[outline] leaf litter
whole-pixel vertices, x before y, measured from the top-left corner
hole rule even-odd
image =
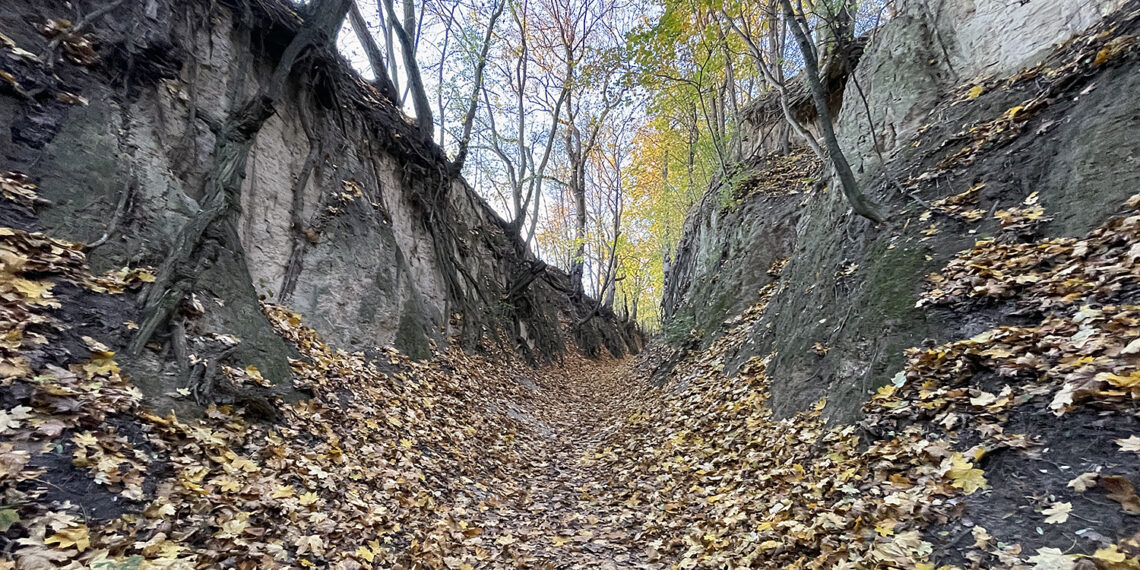
[[[1140,243],[1140,198],[1127,211],[1082,240],[1052,240],[1011,245],[985,239],[950,262],[920,302],[948,306],[1008,297],[1042,312],[1039,326],[999,327],[962,341],[910,351],[901,383],[883,386],[866,406],[863,426],[826,427],[823,402],[792,418],[775,419],[767,406],[766,358],[755,358],[732,379],[724,374],[724,360],[742,341],[780,282],[767,286],[763,300],[738,318],[709,349],[683,358],[662,389],[647,381],[637,362],[599,363],[573,358],[560,368],[533,371],[505,354],[469,355],[455,349],[418,363],[388,348],[372,359],[330,347],[293,312],[266,304],[270,321],[303,355],[292,363],[296,386],[313,397],[291,405],[280,401],[281,421],[267,424],[246,420],[239,407],[211,405],[199,421],[149,411],[108,347],[89,337],[86,361],[46,362],[33,356],[62,327],[50,292],[62,280],[80,283],[94,294],[114,295],[145,282],[146,269],[124,270],[97,279],[87,273],[79,246],[13,229],[0,230],[3,286],[0,482],[9,568],[196,568],[210,567],[459,568],[934,568],[940,553],[930,529],[961,517],[961,500],[993,489],[982,461],[1000,450],[1033,448],[1033,434],[1007,433],[1002,420],[1035,403],[1046,418],[1087,407],[1135,415],[1140,383],[1133,380],[1140,358],[1130,347],[1140,336],[1140,307],[1118,303],[1140,290],[1134,243]],[[1085,561],[1099,568],[1136,568],[1140,549],[1136,536],[1121,534],[1089,555],[1047,546],[1025,553],[973,526],[975,567],[1074,568]],[[87,516],[83,504],[43,500],[51,480],[38,456],[63,453],[75,469],[134,508],[112,517]],[[1126,513],[1140,513],[1140,502],[1128,477],[1106,472],[1080,474],[1068,484],[1075,495],[1099,491]],[[1081,514],[1072,501],[1058,499],[1038,506],[1042,525],[1060,525]],[[996,372],[1004,386],[986,391],[969,385],[982,369]],[[970,447],[961,445],[967,430],[986,435]],[[229,372],[258,381],[260,374],[251,368]],[[1124,438],[1121,453],[1131,453],[1132,438]]]
[[[1054,541],[1067,528],[1094,546],[1076,549],[1072,540],[1020,545],[1007,525],[971,521],[971,510],[998,498],[1010,480],[997,461],[1010,455],[1044,461],[1053,441],[1030,429],[1075,418],[1135,426],[1140,393],[1140,195],[1086,238],[1031,238],[1048,216],[1032,194],[1022,205],[994,212],[999,235],[979,241],[929,278],[920,307],[960,312],[996,303],[1013,303],[1026,323],[992,328],[966,339],[908,350],[904,369],[869,400],[860,425],[829,426],[823,418],[825,400],[791,418],[775,418],[767,406],[769,357],[755,357],[730,379],[724,369],[782,283],[767,285],[761,301],[731,321],[707,350],[684,354],[661,385],[648,372],[667,350],[659,346],[637,361],[597,362],[571,356],[559,367],[534,371],[507,353],[467,354],[454,348],[417,363],[391,349],[351,353],[328,346],[298,315],[276,305],[262,307],[272,324],[302,355],[291,363],[296,387],[311,397],[298,403],[274,402],[281,415],[272,423],[255,421],[240,404],[211,405],[193,421],[153,411],[116,361],[114,339],[84,337],[85,351],[49,351],[72,326],[64,318],[68,283],[95,297],[135,292],[154,279],[148,268],[127,268],[98,277],[90,274],[80,245],[12,228],[0,228],[0,549],[0,568],[829,568],[939,568],[1140,569],[1139,498],[1134,487],[1137,432],[1104,438],[1117,457],[1062,466],[1061,490],[1019,498],[1031,514],[1019,523]],[[1069,44],[1070,64],[1032,69],[1014,81],[1044,78],[1050,86],[1085,82],[1089,71],[1136,51],[1135,39],[1108,31]],[[1047,92],[959,135],[968,144],[942,161],[943,169],[970,163],[977,154],[1017,135],[1054,93]],[[63,498],[54,488],[79,478],[95,486],[121,505],[101,510]],[[970,223],[983,219],[975,188],[932,204],[934,212]],[[28,178],[10,173],[0,177],[3,199],[28,210],[42,204]],[[234,383],[266,384],[258,369],[222,365],[222,372]],[[1002,86],[991,78],[962,92],[962,100],[974,100]]]

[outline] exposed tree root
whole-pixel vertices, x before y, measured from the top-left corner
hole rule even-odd
[[[179,232],[151,287],[144,298],[143,309],[144,317],[137,334],[128,347],[129,353],[138,354],[160,326],[168,321],[178,303],[189,291],[196,274],[185,272],[184,268],[194,255],[204,235],[209,229],[237,212],[240,207],[241,186],[250,152],[259,130],[275,112],[274,104],[281,98],[286,83],[300,56],[310,49],[326,45],[347,12],[351,0],[323,0],[310,3],[308,16],[301,28],[284,51],[267,86],[233,110],[218,128],[213,167],[206,177],[204,206]],[[221,233],[224,247],[241,252],[241,244],[223,229]],[[245,5],[246,30],[251,29],[247,22],[252,18],[249,5]],[[244,69],[231,86],[244,82]],[[233,89],[238,95],[241,89]]]

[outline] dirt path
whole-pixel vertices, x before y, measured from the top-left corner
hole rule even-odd
[[[532,392],[532,398],[520,402],[528,429],[518,435],[533,452],[528,461],[514,465],[515,469],[505,477],[518,482],[518,490],[497,508],[484,511],[474,524],[489,529],[497,529],[503,536],[518,537],[519,541],[512,550],[517,558],[501,563],[501,567],[572,568],[624,568],[643,558],[643,546],[635,545],[634,535],[623,527],[619,506],[600,503],[591,497],[606,483],[582,459],[593,455],[631,410],[635,386],[643,381],[632,377],[630,367],[612,362],[593,365],[577,374],[544,378]]]

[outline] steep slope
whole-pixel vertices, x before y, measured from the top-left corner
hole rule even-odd
[[[621,355],[637,347],[634,331],[610,318],[593,319],[572,332],[563,323],[579,321],[590,305],[570,299],[568,277],[536,259],[462,179],[448,174],[448,164],[437,147],[422,143],[407,119],[357,78],[333,52],[310,53],[288,84],[285,95],[254,141],[240,193],[240,209],[232,226],[202,243],[185,287],[187,307],[175,312],[174,325],[188,327],[191,338],[230,334],[242,341],[228,358],[256,367],[275,384],[288,385],[288,357],[297,355],[276,335],[257,307],[259,298],[283,304],[303,314],[335,345],[360,348],[392,344],[413,356],[426,357],[434,344],[458,335],[469,350],[505,345],[534,363],[547,362],[573,350]],[[68,28],[72,8],[65,2],[10,2],[0,16],[0,62],[6,78],[0,84],[0,121],[12,127],[0,138],[1,170],[27,174],[46,203],[36,205],[37,220],[6,208],[5,223],[81,243],[96,271],[160,265],[173,253],[179,231],[203,211],[204,185],[213,165],[217,125],[227,111],[267,82],[278,57],[301,23],[284,1],[180,2],[157,1],[117,3],[76,19],[81,31]],[[160,397],[179,381],[162,356],[147,350],[124,364],[152,382],[143,385],[149,396]],[[155,346],[169,346],[173,334],[160,325]],[[49,45],[62,58],[49,67]],[[147,331],[147,314],[131,315]]]
[[[988,3],[966,11],[965,3],[945,2],[937,15],[917,1],[903,4],[898,15],[874,34],[844,91],[838,131],[870,197],[890,206],[891,222],[876,228],[852,215],[828,178],[769,217],[762,209],[780,193],[756,193],[734,208],[753,213],[744,225],[720,225],[710,235],[711,220],[732,215],[709,199],[691,218],[666,283],[669,291],[731,276],[760,273],[771,260],[788,257],[787,286],[774,296],[769,318],[753,331],[750,343],[729,365],[738,368],[752,356],[776,351],[772,403],[779,414],[793,414],[827,394],[831,421],[853,421],[867,395],[894,376],[902,364],[902,350],[922,338],[943,340],[967,337],[1005,318],[1000,310],[960,316],[915,308],[923,277],[979,237],[996,234],[1003,222],[995,214],[1020,206],[1032,194],[1050,213],[1050,221],[1033,227],[1044,236],[1080,235],[1103,222],[1134,189],[1140,172],[1134,166],[1138,148],[1135,100],[1118,95],[1135,91],[1136,64],[1131,46],[1132,23],[1127,6],[1080,40],[1049,54],[1050,45],[1096,22],[1111,7],[1054,2],[1018,6]],[[728,280],[723,293],[706,290],[666,297],[665,313],[686,314],[717,306],[739,307],[753,301],[760,281]],[[715,336],[716,321],[700,326],[705,344]],[[750,176],[755,179],[787,177],[758,168]],[[769,127],[759,124],[745,127],[762,134]],[[873,133],[868,127],[867,110],[875,120]],[[709,195],[723,195],[724,189],[714,187]],[[974,73],[1000,73],[968,79]],[[798,181],[786,188],[803,190]]]

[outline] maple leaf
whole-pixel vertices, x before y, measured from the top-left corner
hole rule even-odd
[[[970,530],[975,542],[973,547],[984,550],[989,549],[994,543],[994,537],[983,527],[977,525]]]
[[[1120,476],[1105,476],[1100,478],[1099,484],[1108,491],[1108,498],[1120,503],[1125,511],[1134,514],[1140,514],[1140,499],[1135,492],[1132,483],[1127,479]]]
[[[32,408],[25,406],[16,406],[10,410],[4,411],[0,411],[0,433],[4,433],[11,429],[16,429],[21,427],[22,421],[31,417],[30,413]]]
[[[1118,439],[1113,441],[1121,448],[1120,451],[1127,452],[1135,452],[1140,454],[1140,436],[1133,435],[1126,439]]]
[[[1034,564],[1033,568],[1037,570],[1073,570],[1076,566],[1076,562],[1075,558],[1064,554],[1062,551],[1056,548],[1047,547],[1037,549],[1037,554],[1029,558],[1028,561]]]
[[[1068,482],[1067,486],[1074,489],[1077,493],[1082,493],[1091,487],[1095,486],[1099,477],[1099,474],[1092,472],[1086,472]]]
[[[297,547],[297,556],[310,552],[315,555],[319,556],[323,554],[325,546],[323,541],[319,535],[309,535],[298,538],[293,544]]]
[[[293,497],[295,496],[295,489],[291,486],[287,485],[283,485],[276,488],[271,492],[271,497],[277,499],[283,499]]]
[[[980,489],[986,488],[987,484],[985,479],[983,470],[974,467],[972,462],[968,461],[961,453],[956,452],[947,460],[949,464],[946,474],[951,480],[952,486],[963,490],[965,494],[969,495]]]
[[[45,544],[56,544],[61,548],[68,548],[74,546],[78,551],[82,552],[90,546],[89,528],[85,525],[77,525],[58,530],[44,541]]]
[[[378,541],[374,540],[368,543],[367,545],[361,546],[355,551],[355,554],[370,563],[382,552],[382,550]]]
[[[1109,373],[1097,376],[1097,379],[1102,379],[1114,386],[1124,388],[1135,388],[1140,387],[1140,370],[1136,370],[1125,376]]]
[[[1069,502],[1058,502],[1043,510],[1042,512],[1047,518],[1043,521],[1047,524],[1060,524],[1066,522],[1072,509],[1072,504]]]
[[[1112,545],[1105,548],[1098,549],[1091,557],[1095,559],[1112,564],[1124,563],[1128,556],[1115,545]]]

